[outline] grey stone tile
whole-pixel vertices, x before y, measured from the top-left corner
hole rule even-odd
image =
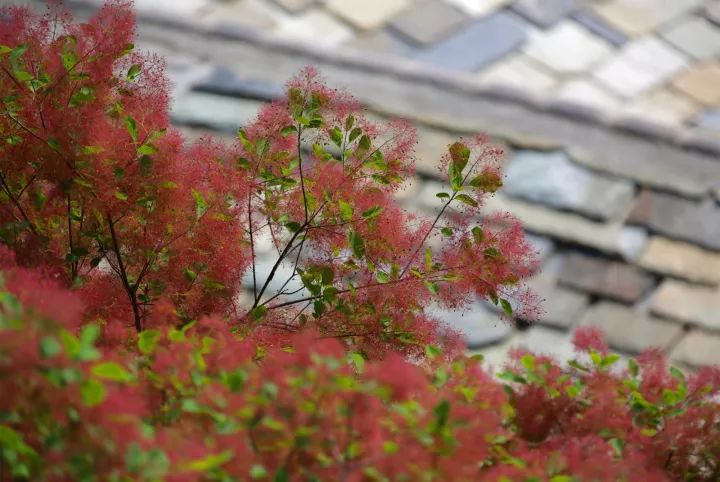
[[[703,128],[714,129],[720,130],[720,109],[710,109],[700,113],[695,119],[693,123]]]
[[[345,45],[353,49],[362,50],[399,55],[407,55],[411,50],[411,46],[396,35],[389,31],[385,30],[374,30],[374,31],[360,34],[348,41]]]
[[[600,223],[572,213],[558,211],[542,206],[513,199],[500,193],[496,193],[493,197],[488,199],[483,209],[483,213],[508,212],[517,217],[528,231],[545,235],[554,239],[584,245],[605,253],[616,255],[620,255],[625,259],[634,260],[643,252],[646,242],[646,234],[644,230],[634,227],[625,226],[621,223]]]
[[[586,10],[581,10],[571,15],[573,19],[595,34],[603,38],[610,43],[616,46],[622,46],[628,39],[624,34],[614,28],[598,17]]]
[[[583,73],[613,52],[610,44],[573,21],[567,20],[559,23],[553,29],[532,34],[523,48],[525,54],[559,74]]]
[[[651,303],[651,310],[654,314],[700,326],[707,329],[720,330],[720,288],[695,285],[667,278],[653,295]]]
[[[208,93],[191,92],[181,96],[173,102],[171,113],[171,121],[183,125],[202,126],[223,132],[236,132],[239,127],[252,120],[257,114],[264,103],[259,101],[235,99]]]
[[[356,28],[362,30],[372,30],[388,23],[392,18],[411,4],[411,0],[325,0],[327,6],[332,12],[351,24]]]
[[[705,250],[692,244],[672,240],[658,236],[651,237],[646,250],[638,261],[639,265],[648,270],[681,278],[694,282],[720,285],[720,253]]]
[[[720,54],[720,27],[701,17],[689,17],[680,21],[665,29],[662,34],[663,38],[678,48],[697,59],[704,60],[713,58]]]
[[[707,18],[715,24],[720,26],[720,0],[714,0],[707,4],[704,10],[704,13]]]
[[[542,311],[538,318],[537,322],[543,324],[563,329],[567,329],[574,324],[578,322],[583,311],[587,306],[589,302],[588,295],[557,285],[556,281],[553,277],[542,273],[531,280],[528,285],[532,290],[542,301],[540,306]]]
[[[525,40],[527,25],[523,20],[512,14],[501,12],[486,18],[478,20],[456,34],[430,48],[421,50],[412,55],[415,59],[433,64],[443,68],[465,71],[472,71],[477,70],[511,52]]]
[[[696,367],[720,364],[720,336],[697,330],[693,330],[684,337],[677,345],[671,353],[671,360],[676,360],[690,365]]]
[[[632,303],[636,301],[648,290],[653,286],[654,282],[653,278],[635,266],[601,258],[572,253],[565,258],[559,277],[559,282],[564,285],[596,295],[628,303]]]
[[[193,90],[227,96],[266,101],[270,101],[284,96],[285,92],[281,85],[268,83],[263,81],[244,78],[239,77],[231,70],[223,66],[218,66],[213,69],[208,76],[200,80],[194,85]]]
[[[681,15],[699,7],[705,0],[610,0],[606,2],[596,3],[593,7],[594,12],[619,30],[630,36],[639,36],[647,34],[661,25]]]
[[[664,350],[681,336],[683,330],[681,325],[647,316],[626,306],[612,302],[602,301],[591,306],[584,314],[578,326],[592,326],[601,330],[611,348],[634,354],[650,348],[659,348]]]
[[[634,208],[629,218],[630,222],[640,224],[652,230],[670,237],[691,242],[709,249],[720,250],[720,207],[709,198],[701,203],[692,201],[665,193],[645,190],[638,197]]]
[[[317,2],[317,0],[272,0],[276,3],[288,11],[293,13],[297,13],[311,6]]]
[[[632,183],[624,179],[599,175],[573,163],[564,152],[516,151],[505,172],[504,190],[506,194],[558,208],[576,211],[597,219],[614,219],[628,212],[634,197],[634,188]]]
[[[580,3],[576,0],[518,0],[510,6],[514,11],[536,24],[544,28],[550,27],[567,16],[577,8]]]
[[[406,37],[419,44],[432,44],[446,37],[466,24],[470,20],[464,14],[452,6],[438,0],[427,0],[413,5],[399,14],[391,24],[392,27]]]
[[[501,319],[498,315],[490,311],[479,302],[475,302],[465,311],[443,309],[436,305],[426,309],[426,313],[444,323],[449,327],[461,333],[470,349],[474,349],[499,343],[511,334],[513,330],[509,324]]]

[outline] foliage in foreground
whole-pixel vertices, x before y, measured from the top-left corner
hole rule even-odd
[[[652,350],[620,370],[595,331],[578,331],[579,360],[564,368],[545,356],[517,352],[498,380],[482,369],[478,359],[464,356],[458,335],[428,314],[434,306],[461,310],[478,297],[489,299],[508,315],[530,316],[537,306],[521,283],[537,266],[518,223],[506,215],[480,215],[484,199],[503,184],[495,161],[501,153],[481,138],[453,143],[439,165],[448,178],[433,220],[401,210],[393,196],[412,172],[415,131],[401,120],[382,125],[368,120],[352,96],[327,87],[310,68],[288,83],[287,99],[268,105],[230,147],[206,137],[190,147],[167,123],[167,86],[161,60],[136,53],[132,47],[134,19],[128,2],[109,2],[86,24],[74,24],[64,10],[52,7],[44,17],[16,6],[0,8],[0,381],[0,473],[21,480],[215,480],[470,481],[717,480],[720,474],[719,372],[707,368],[687,379]],[[264,241],[276,256],[265,277],[257,254]],[[253,292],[247,301],[237,295],[242,282]]]

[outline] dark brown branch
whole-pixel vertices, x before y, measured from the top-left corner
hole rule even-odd
[[[123,286],[130,300],[132,307],[134,316],[135,328],[138,333],[143,330],[142,319],[139,306],[137,301],[136,290],[130,285],[125,267],[123,262],[118,239],[112,219],[108,212],[106,216],[113,244],[113,250],[117,259],[118,266]]]

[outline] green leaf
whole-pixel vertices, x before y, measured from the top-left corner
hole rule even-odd
[[[485,249],[484,249],[483,253],[486,258],[488,258],[492,259],[497,258],[500,254],[500,253],[496,248],[490,247]]]
[[[141,65],[137,64],[133,64],[129,69],[126,77],[129,81],[133,81],[137,78],[141,71]]]
[[[139,334],[138,339],[138,347],[143,354],[151,354],[155,349],[160,337],[159,331],[155,330],[144,330]]]
[[[297,127],[294,125],[288,125],[281,130],[281,133],[282,137],[286,137],[291,134],[297,132]]]
[[[258,321],[262,319],[266,315],[267,311],[267,307],[263,305],[259,306],[258,306],[251,310],[250,314],[253,321]]]
[[[368,135],[365,134],[360,137],[360,139],[358,143],[358,150],[362,152],[364,152],[370,149],[371,145],[371,141]]]
[[[191,191],[196,207],[196,217],[199,218],[207,211],[208,207],[208,203],[200,192],[194,189]]]
[[[553,476],[550,480],[550,482],[573,482],[573,477],[566,475],[555,475],[557,476]]]
[[[56,338],[51,336],[46,336],[41,340],[40,345],[40,354],[45,358],[49,358],[54,356],[61,352],[62,348],[60,344]]]
[[[255,146],[256,154],[260,157],[264,156],[266,152],[267,152],[269,148],[269,144],[267,139],[262,138],[257,141]]]
[[[20,57],[26,52],[28,48],[28,44],[20,44],[11,50],[10,55],[9,57],[11,61],[15,61]]]
[[[190,462],[189,467],[193,470],[203,472],[217,468],[231,460],[234,456],[232,451],[228,449],[218,454],[211,454],[201,459]]]
[[[368,220],[378,216],[382,211],[384,209],[380,206],[373,206],[362,213],[361,215],[363,219]]]
[[[424,280],[424,284],[426,287],[430,292],[431,293],[435,295],[439,294],[439,288],[437,284],[426,280],[425,282]]]
[[[241,128],[237,131],[237,136],[243,146],[246,150],[251,152],[254,151],[254,144],[248,139],[247,135],[244,130]]]
[[[87,86],[83,86],[74,93],[71,97],[69,103],[70,107],[74,107],[90,101],[94,99],[94,88]]]
[[[348,138],[350,143],[354,141],[356,139],[362,134],[362,130],[360,128],[356,127],[350,131],[349,138]]]
[[[480,245],[484,240],[485,236],[483,230],[479,227],[475,226],[471,230],[474,240],[477,245]]]
[[[454,142],[449,148],[452,163],[456,168],[458,173],[462,174],[462,172],[466,166],[468,162],[471,150],[464,144],[460,142]]]
[[[508,300],[504,299],[499,299],[502,309],[506,316],[511,317],[513,313],[512,307]]]
[[[342,201],[339,201],[339,206],[340,212],[342,219],[346,221],[350,221],[352,219],[353,215],[353,210],[352,206],[348,203],[344,201],[340,200]]]
[[[366,361],[364,357],[361,353],[356,352],[352,352],[348,355],[351,362],[356,368],[357,372],[362,373],[364,370],[365,363]]]
[[[425,266],[428,271],[432,269],[433,264],[432,263],[432,253],[431,248],[427,247],[424,252]]]
[[[453,231],[451,228],[447,227],[442,227],[440,230],[443,235],[449,237],[453,235]]]
[[[154,145],[146,143],[137,148],[137,151],[136,151],[138,155],[149,155],[154,154],[158,152],[158,150]]]
[[[84,404],[89,407],[95,406],[101,403],[105,399],[106,391],[104,384],[97,380],[89,379],[83,382],[81,386],[81,396]]]
[[[60,151],[60,144],[58,140],[54,138],[48,138],[47,143],[48,145],[52,150],[57,152]]]
[[[465,204],[469,205],[473,207],[478,207],[478,204],[473,198],[466,194],[459,194],[454,198],[461,202]]]
[[[353,128],[353,127],[355,120],[354,116],[351,114],[346,118],[345,125],[345,130],[348,131]]]
[[[124,117],[124,122],[127,130],[130,135],[133,142],[137,142],[137,128],[136,121],[130,116],[128,115]]]
[[[303,227],[302,226],[299,222],[293,221],[291,221],[284,224],[284,225],[289,231],[294,233],[299,231]]]
[[[363,257],[365,253],[365,249],[364,242],[361,236],[355,231],[351,230],[348,234],[348,240],[354,257],[359,259]]]
[[[633,377],[637,377],[637,376],[639,372],[639,367],[636,361],[632,358],[628,360],[628,368],[630,373]]]
[[[434,426],[434,431],[438,431],[442,429],[447,423],[449,417],[450,411],[450,404],[448,400],[443,400],[434,407],[433,412],[435,417]]]
[[[141,175],[144,177],[150,176],[149,175],[151,171],[153,161],[152,160],[148,155],[143,155],[140,159],[140,167]]]
[[[390,278],[389,274],[379,270],[376,273],[376,278],[379,283],[388,283],[390,279]]]
[[[267,477],[268,473],[267,469],[264,466],[257,464],[251,466],[249,470],[249,474],[251,479],[261,479]]]
[[[114,196],[118,199],[122,201],[126,201],[128,198],[127,194],[124,193],[120,191],[116,191],[114,194]]]
[[[333,143],[337,145],[339,147],[341,147],[342,143],[343,137],[342,131],[337,127],[333,127],[329,132],[330,139],[331,139]]]
[[[623,453],[624,446],[625,444],[623,440],[617,438],[613,438],[609,440],[608,441],[609,445],[612,447],[617,457],[622,457]]]
[[[94,375],[99,378],[107,379],[112,381],[125,382],[131,380],[131,375],[127,370],[120,365],[114,362],[102,362],[92,367],[91,372]]]
[[[278,469],[274,477],[273,482],[289,482],[289,475],[286,468],[282,467],[282,468]]]
[[[439,192],[441,193],[437,193],[436,196],[437,197],[441,199],[449,199],[450,197],[450,195],[449,194],[444,192]]]
[[[0,55],[4,55],[12,51],[13,49],[5,45],[0,44]]]

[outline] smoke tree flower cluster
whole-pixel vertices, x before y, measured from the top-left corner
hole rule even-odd
[[[267,105],[230,146],[206,136],[190,146],[168,123],[168,86],[161,59],[134,51],[135,20],[129,1],[109,1],[86,23],[77,23],[58,5],[41,15],[23,7],[0,7],[0,477],[14,480],[323,481],[493,481],[718,480],[720,472],[720,370],[708,368],[687,377],[654,352],[647,352],[621,370],[597,332],[578,330],[578,359],[565,367],[548,357],[518,351],[498,378],[485,370],[477,357],[465,357],[460,336],[429,313],[432,306],[462,310],[479,297],[487,299],[511,317],[531,318],[538,304],[522,283],[538,266],[518,223],[507,215],[480,216],[484,200],[503,185],[497,161],[502,153],[481,136],[452,143],[438,165],[447,178],[434,218],[411,214],[399,207],[394,194],[413,173],[415,131],[405,121],[371,122],[349,93],[329,88],[311,67],[288,82],[286,99]],[[261,239],[270,240],[275,259],[263,273],[256,254]],[[240,296],[243,278],[250,287],[250,296]]]

